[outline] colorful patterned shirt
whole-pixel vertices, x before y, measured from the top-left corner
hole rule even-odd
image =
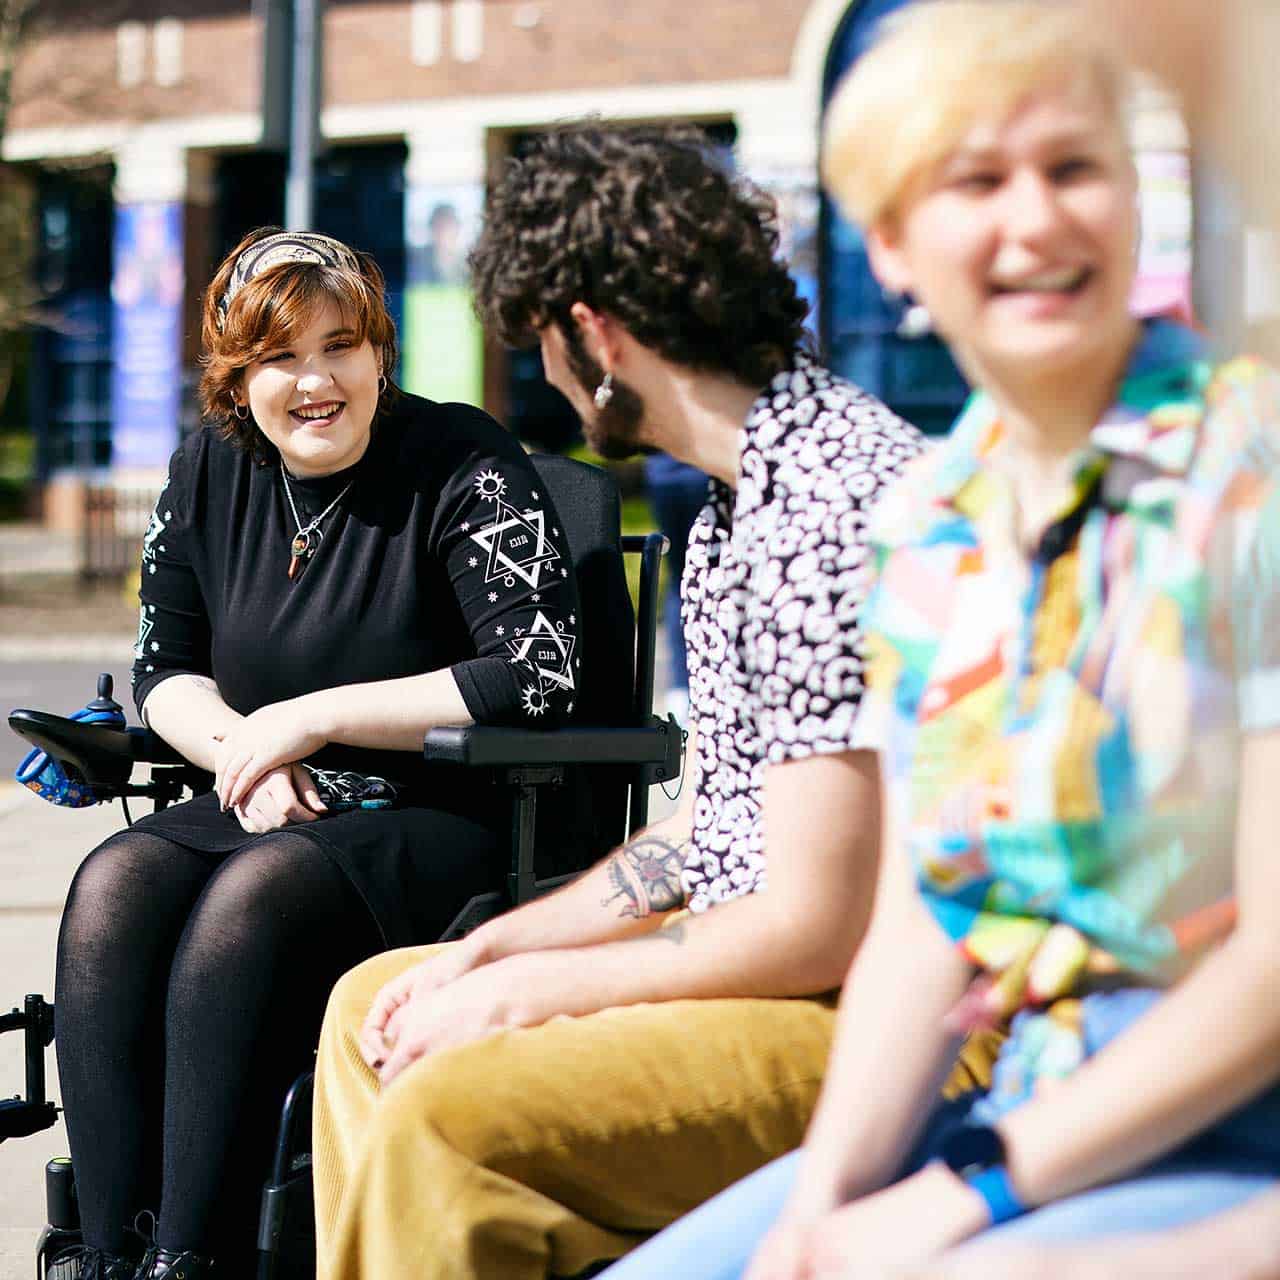
[[[868,685],[857,727],[860,744],[880,749],[894,824],[914,861],[920,890],[939,924],[991,978],[999,1013],[1070,990],[1084,969],[1121,969],[1156,981],[1169,980],[1231,926],[1232,854],[1241,735],[1280,725],[1280,376],[1249,359],[1212,368],[1193,334],[1165,321],[1148,326],[1115,402],[1073,463],[1074,494],[1030,558],[1017,545],[1011,487],[990,457],[1004,434],[991,399],[977,394],[942,447],[921,458],[878,508],[872,525],[877,581],[867,605]]]

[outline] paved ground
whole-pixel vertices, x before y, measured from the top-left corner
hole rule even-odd
[[[73,872],[83,854],[123,824],[118,805],[81,810],[54,809],[11,781],[13,768],[26,750],[20,740],[0,727],[0,1011],[7,1011],[31,991],[52,997],[54,952],[59,914]],[[110,669],[117,677],[117,696],[134,719],[128,695],[128,675],[135,611],[125,592],[85,593],[74,579],[16,580],[0,571],[0,712],[23,706],[68,712],[92,698],[97,672]],[[67,1153],[61,1124],[39,1136],[0,1144],[0,1280],[28,1280],[33,1271],[33,1246],[44,1219],[43,1166],[52,1155]],[[0,1097],[11,1096],[23,1087],[22,1037],[12,1032],[0,1038]],[[47,1053],[50,1098],[59,1099],[54,1050]],[[655,787],[650,811],[655,819],[670,811],[670,804]],[[660,632],[659,689],[665,688],[665,656]]]
[[[71,876],[82,855],[122,823],[117,810],[102,807],[78,811],[54,809],[14,783],[0,782],[0,1008],[9,1009],[32,991],[52,997],[54,948],[59,914]],[[67,1153],[62,1125],[40,1135],[0,1144],[0,1280],[25,1280],[32,1275],[34,1242],[44,1221],[43,1166],[52,1155]],[[0,1096],[12,1096],[24,1087],[22,1036],[11,1032],[0,1039]],[[58,1099],[53,1050],[47,1056],[51,1098]]]
[[[70,573],[77,550],[74,540],[53,538],[21,527],[0,526],[0,712],[20,705],[69,713],[94,696],[98,671],[111,670],[117,679],[117,695],[128,704],[128,672],[137,605],[120,588],[88,590]],[[0,727],[0,1011],[12,1008],[30,991],[52,997],[54,950],[59,916],[71,875],[84,853],[123,823],[117,806],[75,811],[50,807],[12,781],[13,770],[28,748],[19,738]],[[44,1134],[0,1144],[0,1280],[24,1280],[32,1274],[34,1241],[44,1220],[43,1165],[53,1155],[66,1153],[64,1132],[60,1125]],[[24,1087],[22,1036],[11,1032],[0,1039],[0,1097],[12,1096]],[[59,1098],[53,1049],[47,1055],[50,1098]]]

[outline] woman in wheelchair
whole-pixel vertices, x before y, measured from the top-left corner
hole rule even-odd
[[[437,939],[470,896],[499,886],[507,816],[478,782],[426,770],[420,751],[427,728],[476,722],[552,726],[573,711],[577,590],[557,518],[519,444],[477,408],[428,402],[395,389],[396,338],[374,261],[325,236],[264,230],[249,234],[218,269],[204,302],[202,405],[208,424],[178,448],[144,542],[133,691],[144,722],[214,780],[212,791],[139,821],[92,852],[75,875],[62,922],[57,967],[58,1062],[84,1232],[81,1275],[110,1280],[206,1277],[252,1275],[253,1229],[279,1103],[289,1082],[308,1067],[330,985],[343,971],[382,948]],[[143,1256],[129,1225],[145,1210],[155,1212],[156,1234]]]

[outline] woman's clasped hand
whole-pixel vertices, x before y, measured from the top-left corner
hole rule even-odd
[[[219,737],[215,751],[215,790],[222,808],[239,811],[248,807],[270,774],[288,784],[295,794],[287,821],[309,821],[324,810],[311,778],[302,768],[284,769],[309,757],[326,744],[327,736],[315,727],[319,698],[302,697],[264,706],[246,716]],[[283,787],[275,787],[272,794],[284,797]]]

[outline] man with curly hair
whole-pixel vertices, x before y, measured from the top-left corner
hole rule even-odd
[[[771,201],[724,170],[693,131],[610,130],[591,123],[554,129],[511,165],[492,195],[471,264],[478,306],[492,336],[510,344],[540,344],[547,375],[580,414],[588,442],[605,457],[659,448],[710,474],[708,502],[691,536],[682,590],[696,748],[680,811],[643,831],[570,886],[491,922],[456,945],[390,953],[347,974],[332,995],[319,1057],[315,1152],[321,1277],[525,1279],[576,1273],[630,1245],[802,1139],[828,1055],[837,989],[864,934],[875,880],[879,823],[875,755],[861,749],[853,725],[862,682],[856,612],[863,590],[865,509],[921,448],[920,436],[870,396],[822,369],[805,349],[803,305],[780,259]]]

